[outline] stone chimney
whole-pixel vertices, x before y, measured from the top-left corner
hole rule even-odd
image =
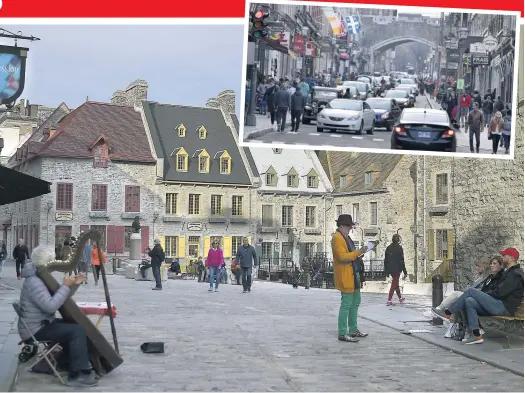
[[[218,95],[216,99],[219,103],[220,108],[221,107],[225,114],[235,114],[236,105],[235,100],[235,92],[232,90],[225,90]]]
[[[219,108],[220,106],[219,102],[215,98],[211,98],[207,101],[206,106],[206,107],[215,108]]]
[[[28,105],[28,116],[32,118],[36,118],[38,117],[39,105],[35,104],[32,104]]]
[[[124,106],[127,105],[127,97],[125,92],[121,90],[117,90],[112,96],[110,102],[112,103],[110,104],[120,105]]]
[[[127,97],[128,105],[133,107],[140,106],[142,102],[147,100],[148,90],[148,85],[146,81],[141,79],[137,79],[128,86],[125,91]]]

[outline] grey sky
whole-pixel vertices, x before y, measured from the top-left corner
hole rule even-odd
[[[22,97],[36,104],[55,106],[64,102],[73,109],[83,103],[88,95],[90,100],[108,102],[114,90],[123,88],[136,79],[146,79],[149,85],[148,99],[164,103],[180,104],[194,106],[204,106],[208,98],[214,97],[223,90],[231,89],[236,92],[238,113],[240,98],[242,63],[243,25],[232,26],[85,26],[46,26],[38,25],[16,26],[2,25],[1,27],[13,32],[21,31],[26,35],[38,36],[42,41],[32,42],[19,41],[19,46],[29,47],[25,89]],[[13,45],[13,40],[0,39],[0,44]]]

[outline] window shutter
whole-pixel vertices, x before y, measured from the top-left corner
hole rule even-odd
[[[211,237],[209,236],[205,236],[204,239],[204,246],[203,255],[206,256],[207,256],[208,252],[211,247]]]
[[[228,236],[226,237],[224,237],[224,245],[223,254],[225,258],[231,258],[232,256],[232,237]]]
[[[116,227],[114,226],[107,226],[106,252],[109,253],[115,253],[117,248],[116,240]]]
[[[448,259],[450,260],[454,259],[454,231],[452,230],[447,230],[447,234],[448,252]]]
[[[435,260],[435,230],[431,229],[427,230],[428,236],[428,260],[432,261]]]
[[[160,244],[164,252],[165,252],[166,248],[165,250],[165,236],[159,236],[158,238],[160,242]]]
[[[115,240],[116,240],[115,245],[115,252],[118,253],[122,254],[124,251],[125,226],[115,226],[114,228]]]
[[[149,235],[149,226],[142,226],[141,229],[141,246],[143,252],[150,244]]]
[[[185,244],[185,237],[183,236],[179,236],[178,247],[178,257],[180,258],[184,258],[186,257]]]

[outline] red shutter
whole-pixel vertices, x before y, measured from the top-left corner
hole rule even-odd
[[[90,227],[89,225],[80,225],[80,230],[81,234],[83,232],[89,231]]]
[[[114,226],[107,226],[107,233],[106,250],[107,254],[116,252],[117,239],[116,238],[116,227]]]
[[[125,226],[115,226],[114,228],[115,240],[116,240],[115,245],[115,252],[120,254],[124,252],[125,231]]]
[[[141,229],[142,250],[143,252],[149,245],[149,227],[147,226],[142,226]]]

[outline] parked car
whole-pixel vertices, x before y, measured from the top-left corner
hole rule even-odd
[[[311,120],[316,120],[319,112],[322,111],[327,104],[334,99],[338,98],[338,93],[342,90],[338,88],[323,87],[319,86],[314,86],[311,90],[309,97],[304,108],[303,116],[302,120],[303,124],[310,124]]]
[[[317,121],[317,132],[322,132],[327,129],[333,132],[338,131],[354,131],[359,135],[365,130],[372,135],[375,128],[376,114],[366,102],[359,100],[337,99],[332,101],[318,114]]]
[[[386,98],[370,98],[366,100],[376,115],[376,127],[385,127],[387,131],[392,131],[392,126],[398,119],[401,113],[401,108],[399,107],[394,99]]]
[[[410,108],[403,110],[399,119],[395,124],[391,136],[391,149],[434,151],[451,152],[456,152],[457,141],[456,134],[458,131],[457,123],[451,122],[446,111],[438,109]]]
[[[409,92],[406,90],[389,89],[386,93],[384,98],[387,98],[394,99],[398,105],[402,108],[407,108],[413,106]]]

